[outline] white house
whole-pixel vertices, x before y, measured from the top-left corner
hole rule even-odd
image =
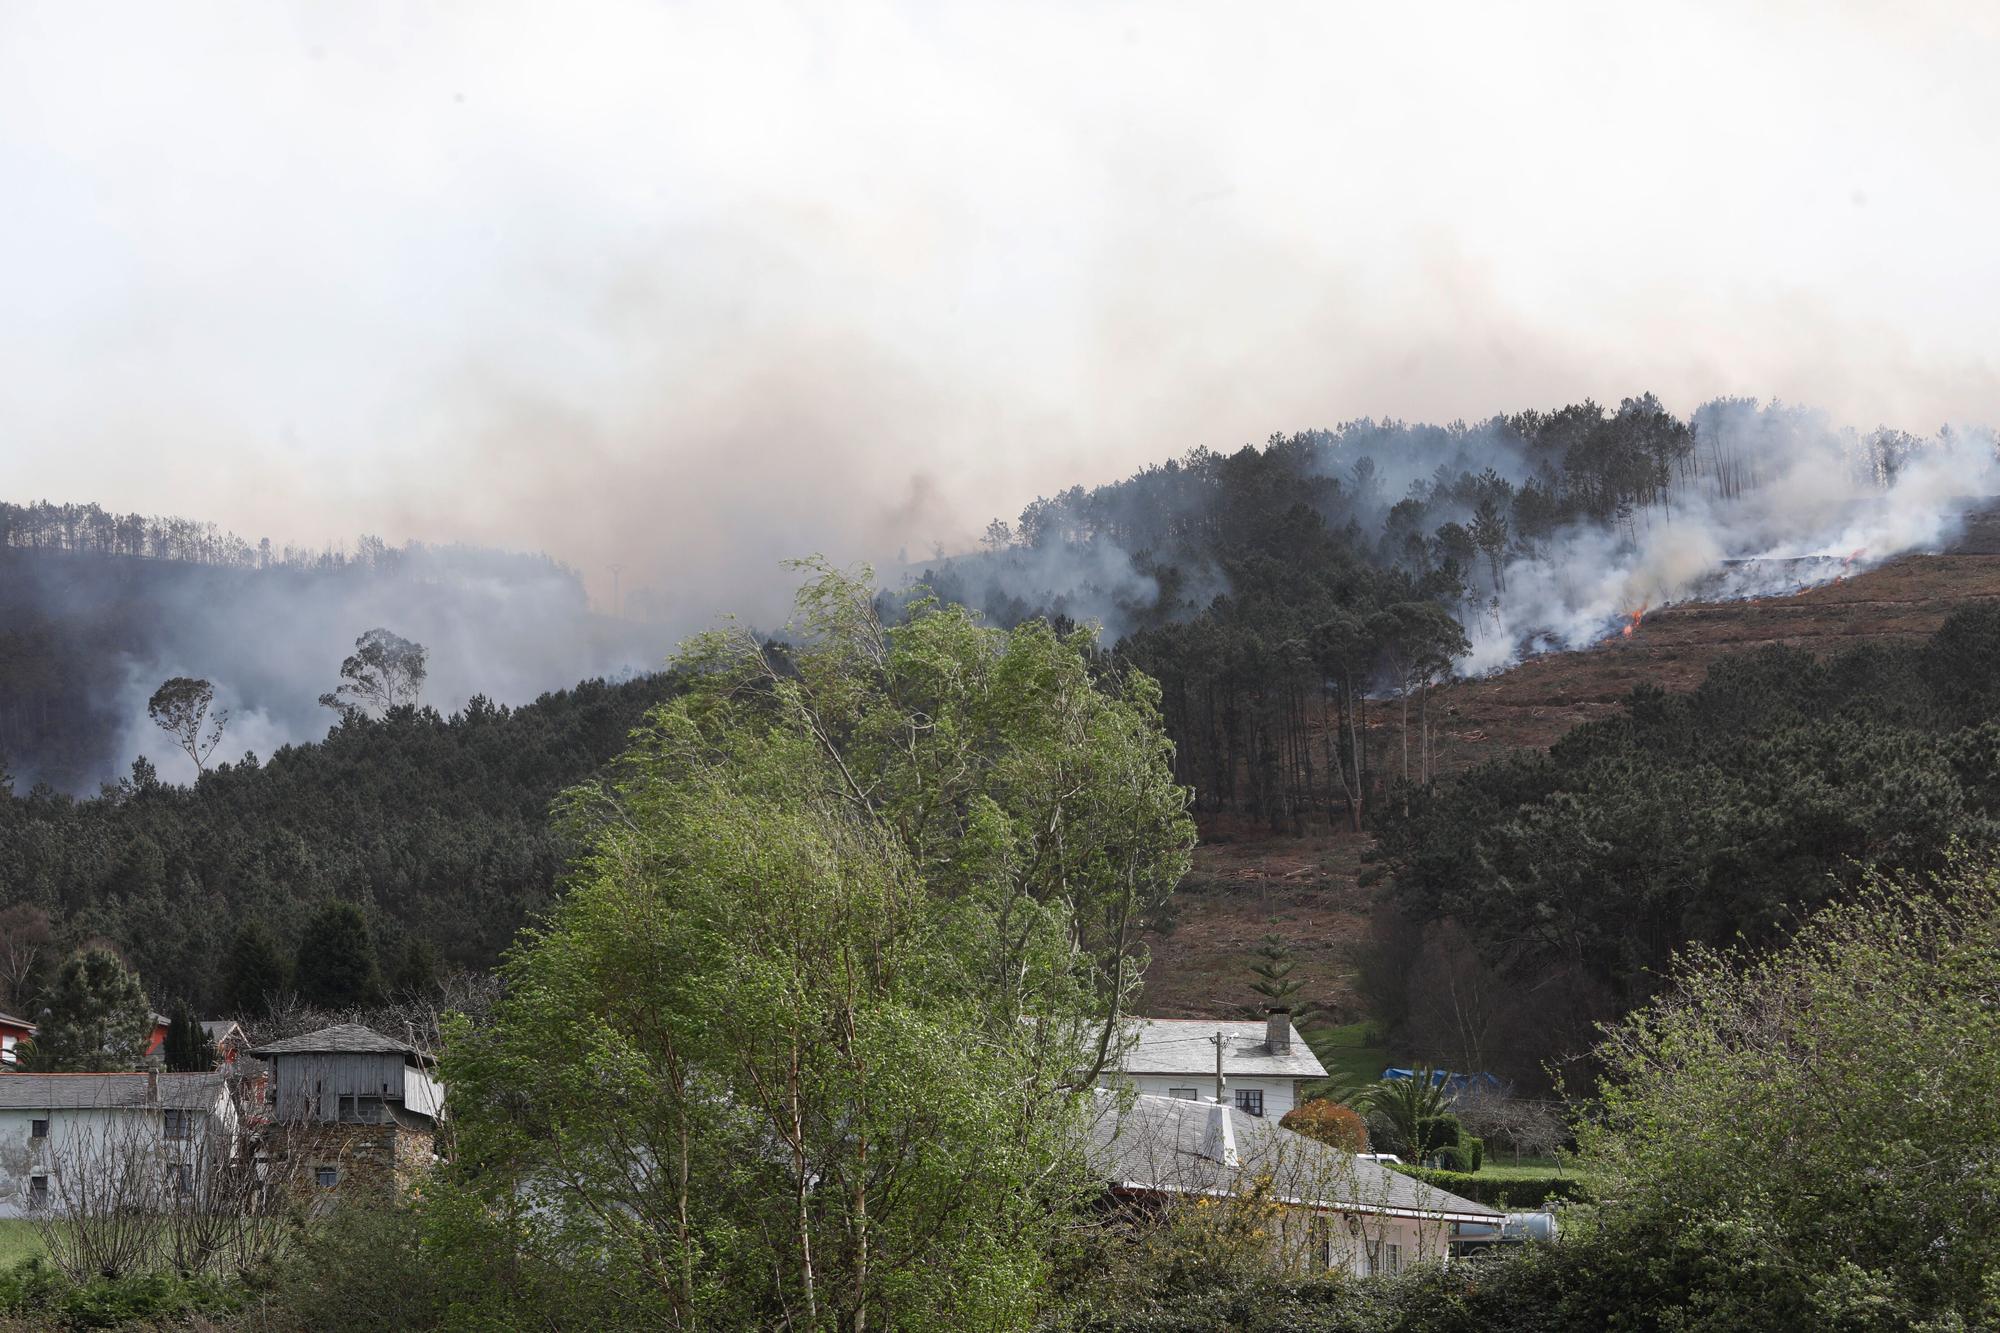
[[[40,1208],[62,1209],[65,1202],[123,1169],[134,1167],[149,1188],[189,1188],[205,1154],[233,1154],[241,1124],[223,1074],[149,1071],[130,1073],[8,1073],[0,1076],[0,1217],[20,1217]]]
[[[1291,1022],[1289,1011],[1273,1010],[1266,1020],[1236,1021],[1231,1020],[1139,1018],[1128,1021],[1128,1040],[1118,1069],[1106,1073],[1101,1082],[1104,1087],[1129,1086],[1142,1094],[1212,1102],[1216,1096],[1217,1040],[1219,1036],[1225,1102],[1248,1115],[1276,1120],[1304,1100],[1303,1086],[1328,1074]]]
[[[1114,1198],[1141,1214],[1193,1201],[1236,1201],[1259,1210],[1258,1232],[1283,1261],[1300,1271],[1339,1270],[1358,1276],[1395,1273],[1419,1261],[1449,1262],[1453,1241],[1462,1233],[1489,1235],[1504,1222],[1499,1212],[1281,1127],[1269,1116],[1255,1117],[1214,1101],[1143,1095],[1125,1101],[1103,1091],[1091,1127],[1090,1160]]]

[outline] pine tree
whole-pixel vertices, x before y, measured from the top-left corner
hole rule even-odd
[[[176,1002],[171,1011],[163,1051],[166,1069],[179,1072],[201,1072],[214,1069],[217,1064],[216,1052],[194,1012],[185,1002]]]
[[[1295,963],[1288,945],[1281,935],[1267,933],[1254,952],[1258,960],[1251,968],[1255,980],[1250,983],[1250,989],[1262,998],[1249,1007],[1253,1015],[1261,1016],[1270,1009],[1290,1009],[1296,1019],[1302,1019],[1309,1007],[1294,998],[1305,984],[1291,976]]]
[[[270,1008],[272,998],[284,992],[289,986],[289,970],[278,941],[261,922],[251,921],[239,928],[232,941],[226,960],[224,998],[232,1016],[240,1018],[262,1015]]]
[[[427,994],[437,986],[438,958],[437,950],[428,940],[410,935],[396,960],[391,979],[393,991],[399,995],[416,997]]]
[[[136,1068],[152,1031],[151,1010],[137,975],[107,948],[95,947],[75,952],[61,967],[23,1064],[37,1071],[112,1071]]]
[[[295,977],[302,1000],[321,1008],[340,1009],[373,1003],[381,997],[381,981],[378,960],[365,916],[356,904],[335,900],[325,905],[309,922],[299,944]]]

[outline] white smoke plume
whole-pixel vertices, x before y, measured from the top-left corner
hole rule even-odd
[[[1699,470],[1677,479],[1665,503],[1609,527],[1579,525],[1514,554],[1505,564],[1502,586],[1483,588],[1466,609],[1466,628],[1473,647],[1460,669],[1473,675],[1504,668],[1527,653],[1586,647],[1630,628],[1648,611],[1686,600],[1726,600],[1787,595],[1871,568],[1899,555],[1940,549],[1957,535],[1970,509],[2000,494],[2000,453],[1989,430],[1944,430],[1925,440],[1880,430],[1869,438],[1831,427],[1812,414],[1733,401],[1709,405],[1697,414]]]

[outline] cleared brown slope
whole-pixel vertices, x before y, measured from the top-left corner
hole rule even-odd
[[[1490,678],[1458,683],[1434,695],[1433,708],[1442,707],[1445,716],[1438,753],[1446,772],[1510,748],[1546,746],[1575,724],[1608,714],[1634,686],[1647,681],[1668,689],[1685,690],[1697,685],[1717,656],[1775,643],[1804,647],[1816,653],[1830,653],[1865,642],[1901,641],[1929,636],[1954,609],[1975,602],[2000,600],[2000,552],[1905,557],[1860,575],[1789,597],[1725,603],[1690,603],[1650,612],[1630,638],[1617,638],[1586,651],[1543,656]]]
[[[1977,531],[1952,554],[1906,557],[1841,582],[1790,597],[1731,603],[1692,603],[1651,612],[1632,635],[1580,652],[1542,656],[1491,678],[1457,683],[1433,697],[1440,769],[1450,772],[1519,747],[1545,747],[1574,725],[1612,713],[1635,685],[1649,681],[1669,689],[1691,689],[1721,655],[1779,642],[1827,654],[1861,643],[1910,640],[1931,634],[1953,610],[1973,602],[2000,600],[2000,534]],[[1368,837],[1326,829],[1300,837],[1273,835],[1254,820],[1205,818],[1194,867],[1178,898],[1175,927],[1148,936],[1153,955],[1142,1003],[1144,1011],[1168,1016],[1227,1015],[1255,998],[1248,988],[1255,947],[1268,932],[1283,935],[1294,951],[1303,995],[1341,1019],[1360,1016],[1353,983],[1357,947],[1364,941],[1371,894],[1356,883]],[[1370,730],[1381,755],[1397,754],[1401,742],[1392,708]]]

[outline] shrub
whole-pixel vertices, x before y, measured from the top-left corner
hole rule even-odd
[[[98,1279],[75,1284],[38,1256],[25,1259],[0,1273],[0,1315],[21,1320],[24,1327],[79,1329],[113,1328],[145,1321],[180,1324],[199,1316],[224,1316],[242,1307],[246,1295],[240,1285],[214,1278],[185,1278],[163,1273]]]
[[[1322,1098],[1308,1101],[1286,1113],[1279,1122],[1282,1127],[1348,1152],[1359,1153],[1368,1151],[1369,1137],[1366,1123],[1360,1115],[1349,1107],[1330,1099]]]
[[[1591,1202],[1591,1192],[1581,1178],[1550,1173],[1544,1176],[1495,1178],[1457,1171],[1429,1169],[1408,1164],[1391,1164],[1390,1168],[1452,1194],[1497,1208],[1535,1209],[1552,1200],[1576,1202]]]
[[[443,1317],[445,1300],[423,1244],[423,1222],[413,1210],[398,1208],[378,1209],[350,1206],[341,1208],[269,1274],[270,1293],[260,1313],[271,1327],[289,1329],[331,1329],[350,1326],[389,1330],[434,1328]]]

